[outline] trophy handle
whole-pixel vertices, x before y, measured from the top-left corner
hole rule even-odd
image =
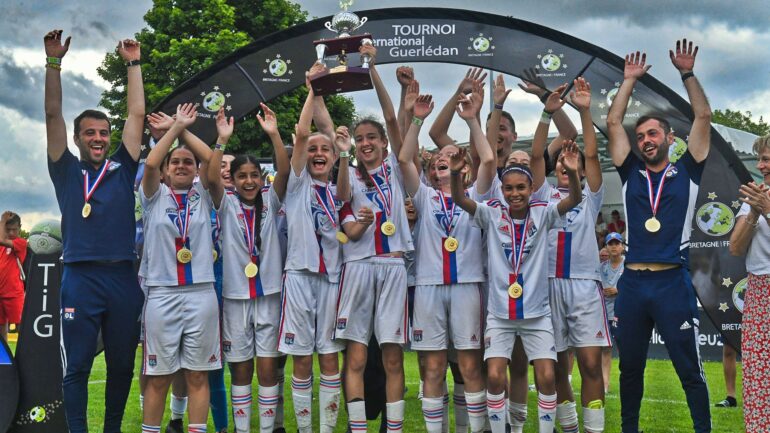
[[[368,20],[368,18],[367,17],[363,17],[360,19],[360,23],[352,30],[355,30],[363,26]]]
[[[325,22],[325,27],[329,30],[335,33],[338,33],[338,31],[332,27],[332,23],[330,21],[326,21],[328,22]]]

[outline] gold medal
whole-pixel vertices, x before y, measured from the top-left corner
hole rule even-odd
[[[511,284],[508,289],[509,298],[510,297],[514,299],[517,299],[522,296],[523,292],[523,288],[518,282]]]
[[[81,213],[83,218],[88,218],[91,212],[92,208],[90,204],[91,203],[86,202],[83,207]]]
[[[394,223],[390,221],[386,221],[381,227],[381,231],[384,235],[389,236],[390,236],[394,235],[396,231],[396,227]]]
[[[185,264],[189,263],[192,259],[192,253],[189,249],[185,248],[181,248],[177,253],[177,260],[181,263]]]
[[[649,232],[654,233],[660,230],[661,226],[661,224],[659,220],[657,220],[655,216],[652,217],[645,221],[645,229]]]
[[[459,245],[459,243],[457,239],[451,236],[446,238],[443,244],[445,249],[449,252],[454,252],[458,249]]]
[[[349,239],[347,235],[341,231],[337,231],[336,234],[336,238],[340,243],[345,244],[349,241]]]
[[[252,262],[247,264],[244,270],[245,274],[248,278],[251,278],[255,277],[258,273],[258,266],[254,263]]]
[[[213,262],[214,261],[216,261],[218,257],[218,253],[217,253],[216,249],[212,249]]]

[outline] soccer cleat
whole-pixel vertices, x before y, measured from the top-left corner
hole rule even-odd
[[[169,420],[168,424],[167,424],[165,432],[168,433],[184,433],[184,428],[182,419],[177,419],[175,420]]]
[[[737,402],[735,398],[736,397],[727,396],[725,399],[715,404],[715,407],[720,407],[724,408],[737,407]]]

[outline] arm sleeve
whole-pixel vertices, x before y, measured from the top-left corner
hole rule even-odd
[[[634,153],[631,150],[621,166],[616,166],[616,169],[621,179],[622,184],[625,185],[638,159]]]
[[[696,185],[700,185],[701,177],[705,167],[705,164],[708,158],[705,159],[699,163],[695,161],[688,149],[677,162],[681,162],[685,167],[691,179]]]
[[[483,230],[487,229],[487,226],[493,217],[493,213],[497,209],[485,204],[487,203],[477,202],[476,211],[472,218],[474,226]]]
[[[19,237],[12,241],[13,246],[12,247],[14,253],[20,262],[24,262],[27,252],[27,240]]]

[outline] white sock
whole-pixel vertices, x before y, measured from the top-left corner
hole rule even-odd
[[[444,382],[443,409],[442,424],[442,433],[449,433],[449,403],[448,386],[446,380]]]
[[[309,377],[305,379],[300,379],[296,377],[292,376],[292,396],[297,425],[299,433],[312,433],[312,379]]]
[[[357,400],[359,401],[348,402],[347,404],[350,429],[352,433],[367,433],[367,422],[365,408],[365,400]]]
[[[539,392],[538,393],[538,407],[539,429],[540,433],[552,433],[554,426],[554,422],[556,414],[557,398],[556,394],[550,395],[545,395]]]
[[[154,426],[149,425],[145,424],[142,424],[141,428],[142,428],[141,432],[144,433],[160,433],[161,429],[160,425]]]
[[[466,404],[466,411],[468,423],[472,433],[484,432],[489,420],[487,414],[487,392],[483,390],[475,393],[464,392],[464,400]],[[467,432],[467,424],[464,431],[462,430],[463,433]],[[459,426],[456,431],[461,432]]]
[[[250,430],[250,423],[252,408],[252,389],[251,385],[231,385],[231,398],[234,424],[236,433],[248,433]]]
[[[207,431],[207,425],[205,424],[189,424],[188,427],[188,433],[206,433]]]
[[[501,393],[496,395],[486,392],[488,417],[492,433],[505,433],[505,394]],[[471,407],[471,394],[466,394],[466,400],[469,410],[469,417],[472,417],[470,409]],[[471,426],[474,432],[476,432],[473,420],[473,418],[471,418]]]
[[[260,386],[258,392],[259,423],[260,427],[260,432],[265,433],[272,433],[276,414],[276,409],[278,402],[278,385],[267,387]]]
[[[576,410],[576,403],[571,401],[566,401],[556,406],[556,415],[563,433],[579,433],[579,425],[578,416]]]
[[[274,424],[274,429],[284,426],[284,401],[285,379],[285,374],[283,368],[279,368],[276,372],[276,376],[278,388],[278,393],[279,397],[278,402],[275,413],[276,412]],[[311,375],[311,382],[312,380],[312,373]]]
[[[400,433],[402,432],[404,416],[405,406],[404,400],[400,400],[392,403],[386,403],[387,429],[389,433]]]
[[[469,420],[464,389],[464,384],[460,383],[454,383],[453,397],[455,420],[455,433],[467,433],[468,429],[468,422]]]
[[[424,396],[422,400],[422,409],[427,431],[429,433],[438,433],[442,432],[443,408],[443,397],[437,397],[433,398]]]
[[[523,433],[523,429],[527,419],[527,404],[523,403],[518,403],[508,400],[508,412],[510,420],[511,429],[511,433]]]
[[[188,397],[178,397],[172,393],[170,401],[171,419],[172,420],[184,419],[183,418],[187,408],[188,401]]]
[[[320,417],[320,433],[332,433],[336,427],[339,410],[341,387],[341,375],[338,373],[331,376],[320,375],[319,395]]]
[[[603,433],[605,424],[604,415],[605,410],[604,407],[598,409],[590,409],[583,407],[583,420],[584,429],[585,433]]]

